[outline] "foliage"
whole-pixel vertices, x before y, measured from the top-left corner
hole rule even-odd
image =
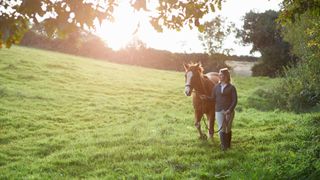
[[[311,59],[306,62],[299,62],[296,66],[285,69],[284,73],[284,77],[280,79],[277,83],[269,85],[263,88],[256,90],[249,99],[249,107],[253,107],[262,110],[268,110],[279,109],[289,111],[300,112],[311,111],[315,108],[320,107],[320,80],[318,76],[320,73],[320,64],[318,59]]]
[[[319,16],[320,14],[320,1],[318,0],[283,0],[281,4],[282,5],[281,9],[281,13],[279,19],[279,21],[283,24],[290,23],[288,22],[292,22],[294,23],[295,21],[300,19],[300,16],[308,12],[312,14],[312,16]]]
[[[276,20],[278,17],[278,13],[274,11],[270,10],[263,13],[256,13],[252,11],[246,14],[244,21],[243,29],[238,31],[237,37],[242,39],[243,44],[248,44],[252,43],[253,45],[251,52],[259,51],[261,54],[261,63],[254,66],[252,70],[254,76],[267,76],[274,77],[278,75],[281,75],[285,66],[293,64],[296,62],[296,57],[290,54],[290,48],[289,44],[282,39],[281,34],[281,29],[279,29]]]
[[[153,17],[150,21],[153,26],[157,31],[162,32],[162,26],[167,27],[173,29],[180,30],[184,26],[188,26],[191,28],[196,25],[199,31],[203,31],[203,26],[199,20],[205,15],[211,12],[215,12],[216,8],[221,9],[221,4],[222,0],[208,0],[196,1],[174,0],[159,0],[158,6],[156,9],[157,15]],[[145,0],[135,0],[138,1],[147,1]]]
[[[311,107],[315,106],[320,103],[320,80],[318,76],[320,73],[320,64],[318,59],[311,59],[306,63],[300,63],[297,67],[288,69],[285,73],[285,77],[279,85],[278,89],[278,93],[287,93],[283,95],[288,98],[285,100],[287,109],[299,111],[308,109]]]
[[[283,38],[290,43],[292,47],[291,52],[301,59],[297,66],[288,68],[285,71],[285,76],[273,90],[269,97],[272,99],[272,103],[279,107],[289,110],[300,111],[304,111],[320,104],[320,82],[319,78],[320,70],[320,63],[319,59],[320,55],[320,49],[318,46],[320,43],[319,38],[320,36],[318,27],[320,15],[315,15],[309,11],[308,11],[301,15],[293,22],[288,22],[284,25]],[[317,33],[309,33],[314,32],[317,28]]]
[[[251,106],[256,108],[259,106],[264,109],[268,110],[277,108],[283,110],[299,112],[308,111],[313,107],[320,105],[320,80],[318,76],[320,73],[320,63],[316,58],[305,63],[299,63],[296,67],[292,68],[292,67],[285,70],[285,76],[279,80],[276,84],[270,85],[268,87],[256,90],[253,94],[254,94],[250,99]],[[260,101],[255,101],[258,99]],[[263,102],[263,105],[260,103]]]
[[[184,96],[182,92],[184,85],[184,74],[180,72],[162,71],[111,63],[46,51],[14,46],[10,49],[1,49],[0,54],[0,166],[0,179],[200,179],[216,179],[220,178],[237,179],[315,179],[320,176],[319,152],[320,148],[319,130],[320,120],[320,112],[296,114],[277,110],[264,112],[248,107],[247,99],[256,88],[263,88],[277,80],[263,77],[233,77],[233,82],[237,87],[239,99],[233,126],[233,146],[228,152],[222,152],[219,147],[219,139],[215,133],[214,141],[199,141],[193,123],[192,99]]]
[[[222,49],[222,45],[224,41],[228,36],[231,32],[235,32],[235,25],[232,23],[227,24],[226,19],[221,17],[222,16],[218,16],[216,17],[210,21],[204,23],[204,31],[199,36],[199,38],[202,42],[203,47],[204,47],[208,54],[212,55],[213,54],[217,53],[221,53],[229,55],[229,53],[234,49]]]
[[[108,53],[109,55],[112,51],[110,48],[106,47],[105,43],[98,37],[86,32],[79,29],[76,31],[71,33],[67,38],[63,39],[58,38],[52,39],[46,36],[39,34],[38,27],[37,30],[32,29],[32,30],[27,32],[20,42],[21,45],[39,48],[67,53],[77,55],[96,58],[105,58]]]
[[[305,48],[311,50],[316,51],[320,49],[320,34],[319,27],[320,29],[320,24],[317,18],[320,17],[320,0],[307,0],[309,1],[303,0],[284,0],[282,3],[282,10],[280,14],[278,21],[282,23],[282,25],[288,29],[294,29],[294,25],[295,26],[306,29],[300,29],[300,32],[304,32],[295,35],[300,36],[308,36],[304,37],[297,38],[298,39],[306,41],[306,43],[301,43],[311,48]],[[291,38],[287,40],[291,43],[295,38],[291,36]],[[292,42],[295,47],[299,46],[297,42]],[[285,33],[288,38],[290,31]],[[303,56],[300,51],[299,57]],[[297,50],[294,50],[297,54]],[[311,54],[307,52],[306,54]],[[291,35],[292,36],[292,32]]]
[[[284,25],[284,29],[283,34],[285,40],[291,44],[292,48],[292,53],[293,53],[298,56],[301,60],[306,61],[314,56],[319,56],[320,54],[320,31],[319,33],[320,24],[319,22],[320,14],[316,16],[309,12],[306,12],[306,13],[300,16],[299,20],[297,20],[293,23],[294,22],[288,22]]]
[[[0,29],[1,43],[6,43],[6,47],[10,47],[10,45],[19,42],[25,32],[30,28],[30,24],[38,24],[40,20],[44,24],[45,30],[49,37],[55,35],[62,37],[75,31],[77,27],[88,28],[93,28],[95,17],[100,22],[104,19],[112,19],[112,14],[115,4],[111,3],[104,7],[102,3],[97,1],[93,2],[70,1],[64,0],[60,1],[42,0],[24,0],[22,1],[1,1],[0,8],[2,9],[0,19],[1,23]]]
[[[37,24],[40,22],[45,24],[45,31],[50,37],[54,36],[63,37],[68,35],[73,32],[79,27],[87,30],[93,29],[95,25],[95,21],[100,22],[106,19],[112,22],[114,10],[118,4],[120,0],[99,0],[87,1],[83,0],[79,1],[59,0],[60,1],[44,0],[23,0],[21,1],[16,0],[12,1],[0,1],[0,49],[4,43],[8,48],[13,44],[18,43],[30,27],[30,24]],[[199,23],[199,19],[210,12],[214,12],[216,8],[221,8],[221,0],[186,1],[182,0],[168,0],[170,1],[158,0],[158,6],[150,15],[150,22],[155,29],[161,32],[163,27],[166,27],[179,30],[184,26],[197,27],[202,30],[204,26]],[[133,9],[139,10],[150,11],[147,8],[147,0],[134,0],[136,1],[131,1]]]
[[[129,49],[140,50],[145,49],[147,48],[145,43],[138,38],[139,37],[135,37],[126,45],[125,49]]]

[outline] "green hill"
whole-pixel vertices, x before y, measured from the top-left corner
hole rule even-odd
[[[108,179],[125,178],[184,179],[188,178],[203,179],[226,178],[237,179],[315,178],[320,176],[319,137],[320,113],[311,113],[297,114],[279,111],[260,111],[249,106],[248,99],[256,89],[266,87],[277,81],[265,78],[234,77],[234,83],[238,89],[239,102],[234,123],[234,136],[231,151],[220,152],[218,135],[214,136],[214,142],[198,140],[198,135],[193,123],[193,112],[190,98],[183,95],[184,77],[183,73],[150,69],[116,64],[46,51],[19,47],[14,47],[10,49],[0,49],[0,179],[37,179],[104,178]]]

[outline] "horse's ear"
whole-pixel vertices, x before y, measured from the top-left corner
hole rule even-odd
[[[196,65],[197,66],[200,73],[204,72],[203,71],[203,68],[200,60]]]
[[[199,62],[195,64],[197,68],[198,67],[201,67],[201,63]]]
[[[188,71],[189,67],[189,64],[187,64],[183,63],[183,64],[185,71]]]

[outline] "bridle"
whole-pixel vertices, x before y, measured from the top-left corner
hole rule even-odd
[[[192,77],[193,76],[190,77],[191,79],[188,79],[188,73],[191,71],[192,73],[194,73],[190,70],[186,72],[185,75],[186,82],[185,87],[193,88],[191,85]]]
[[[188,87],[193,89],[193,91],[194,91],[200,95],[203,95],[198,91],[200,90],[198,90],[194,87],[191,85],[192,81],[192,80],[195,76],[193,75],[195,74],[192,70],[188,70],[190,71],[186,72],[186,78],[187,80],[187,76],[188,72],[192,72],[192,76],[191,76],[189,81],[188,79],[185,85],[185,87]],[[200,77],[201,87],[205,92],[206,90],[204,87],[203,83],[201,79],[201,77]],[[200,74],[198,75],[200,76]]]
[[[204,92],[204,94],[203,93],[199,93],[201,92],[195,88],[191,85],[191,81],[193,80],[188,80],[190,81],[186,83],[185,86],[186,87],[192,88],[195,92],[199,94],[199,95],[207,95],[208,93],[204,85],[204,83],[202,79],[200,74],[199,73],[199,77],[201,85],[200,90],[201,88]],[[190,78],[196,77],[194,75]],[[194,72],[192,70],[191,72],[194,74]]]

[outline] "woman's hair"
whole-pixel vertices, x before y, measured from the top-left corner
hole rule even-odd
[[[228,69],[229,68],[223,68],[219,70],[219,73],[222,73],[224,76],[226,80],[226,82],[230,83],[231,82],[231,78],[230,73]]]

